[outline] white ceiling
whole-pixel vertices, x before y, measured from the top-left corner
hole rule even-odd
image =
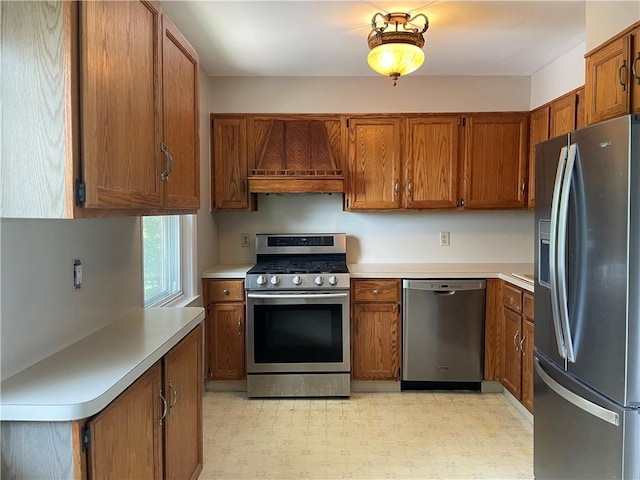
[[[315,1],[301,0],[279,1],[162,1],[163,9],[198,51],[202,67],[211,76],[364,76],[377,75],[368,66],[366,59],[368,48],[366,38],[370,30],[371,18],[377,12],[397,12],[423,13],[429,17],[430,26],[425,35],[425,63],[414,75],[530,75],[579,44],[585,41],[585,0],[563,1],[472,1],[438,0],[423,2],[390,0],[358,1]]]

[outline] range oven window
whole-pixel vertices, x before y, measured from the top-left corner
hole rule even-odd
[[[254,352],[256,364],[285,363],[320,363],[343,362],[342,313],[342,305],[307,305],[254,305]]]

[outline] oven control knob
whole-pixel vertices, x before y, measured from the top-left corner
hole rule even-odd
[[[295,275],[292,280],[293,284],[297,286],[302,284],[302,279],[299,275]]]
[[[337,285],[338,281],[339,280],[335,277],[337,276],[331,275],[328,280],[329,284],[334,286]]]
[[[323,277],[319,276],[317,276],[314,281],[316,285],[320,286],[323,285],[324,281]]]
[[[270,278],[270,283],[273,285],[278,285],[280,281],[278,276],[277,278],[275,275]]]
[[[267,283],[267,280],[265,276],[261,275],[259,275],[256,281],[258,285],[263,286]]]

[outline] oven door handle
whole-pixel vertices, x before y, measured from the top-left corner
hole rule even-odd
[[[336,298],[344,298],[348,297],[349,293],[332,293],[326,294],[322,293],[312,294],[283,294],[275,293],[269,294],[247,293],[247,298],[266,299],[313,299]]]

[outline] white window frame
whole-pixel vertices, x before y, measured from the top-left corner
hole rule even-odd
[[[197,236],[196,227],[197,229],[196,215],[179,215],[180,235],[180,272],[182,289],[178,292],[163,298],[147,307],[181,307],[190,305],[198,299],[197,286],[197,247],[196,242]],[[144,296],[144,245],[142,245],[142,250],[143,292],[142,304],[145,305]],[[140,221],[141,237],[141,241],[144,242],[142,235],[142,220]]]

